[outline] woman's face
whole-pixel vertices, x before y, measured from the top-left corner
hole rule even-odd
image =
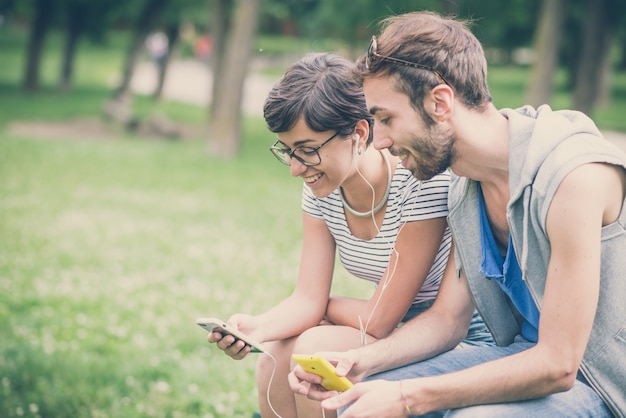
[[[326,143],[326,141],[338,132],[332,130],[321,132],[312,131],[301,118],[291,130],[278,134],[278,138],[283,147],[292,152],[302,147],[316,148],[323,144],[321,148],[317,149],[320,159],[320,164],[312,166],[308,166],[292,156],[290,167],[291,174],[295,177],[301,177],[310,188],[314,195],[319,198],[328,196],[333,191],[343,184],[346,178],[353,174],[355,170],[354,162],[356,147],[355,141],[348,138],[339,134]],[[317,156],[313,155],[314,161]]]

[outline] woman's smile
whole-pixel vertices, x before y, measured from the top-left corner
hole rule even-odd
[[[316,174],[311,176],[305,177],[304,178],[305,183],[310,186],[315,184],[320,179],[323,177],[323,173],[318,173]]]

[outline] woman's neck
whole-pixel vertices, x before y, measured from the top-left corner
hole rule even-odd
[[[386,151],[379,151],[373,148],[367,148],[364,153],[356,156],[356,161],[354,173],[341,185],[341,192],[346,202],[354,211],[367,212],[378,205],[389,187],[398,159],[392,156]],[[372,188],[375,192],[372,196]]]

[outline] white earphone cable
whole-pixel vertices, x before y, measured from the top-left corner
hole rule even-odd
[[[396,236],[396,240],[393,244],[390,255],[390,261],[392,255],[395,254],[395,261],[392,266],[388,266],[385,272],[385,275],[379,284],[380,287],[382,284],[382,289],[372,309],[364,326],[360,314],[358,317],[361,336],[361,345],[367,345],[367,330],[377,308],[382,299],[383,294],[391,282],[394,276],[399,262],[400,254],[396,249],[395,244],[400,233],[406,224],[406,222],[400,225],[398,232]],[[355,163],[356,170],[357,172],[370,188],[372,192],[372,212],[371,217],[376,230],[378,236],[381,232],[377,224],[373,210],[375,203],[375,190],[373,186],[365,177],[358,168],[358,164]],[[422,182],[419,183],[417,192],[418,196],[421,191]]]
[[[277,361],[275,357],[270,353],[266,351],[265,351],[260,355],[265,354],[267,355],[273,360],[274,366],[268,382],[268,387],[266,395],[267,395],[267,399],[268,405],[274,414],[277,418],[282,418],[282,416],[276,411],[272,405],[270,398],[270,390],[277,367]]]

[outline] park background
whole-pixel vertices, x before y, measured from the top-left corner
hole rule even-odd
[[[413,10],[432,10],[473,19],[472,29],[484,44],[490,62],[489,85],[497,107],[517,107],[527,103],[549,103],[555,108],[576,108],[591,114],[609,139],[626,148],[626,4],[610,0],[442,0],[438,1],[324,0],[0,0],[0,417],[250,417],[256,408],[253,358],[233,362],[205,341],[206,333],[194,324],[199,316],[229,317],[234,312],[259,313],[290,294],[299,266],[301,225],[300,200],[301,183],[267,151],[274,139],[262,120],[261,109],[265,94],[290,63],[310,51],[333,51],[354,58],[364,52],[382,17]],[[373,290],[338,267],[333,292],[366,297]],[[148,39],[157,32],[169,37],[166,56],[151,56]]]

